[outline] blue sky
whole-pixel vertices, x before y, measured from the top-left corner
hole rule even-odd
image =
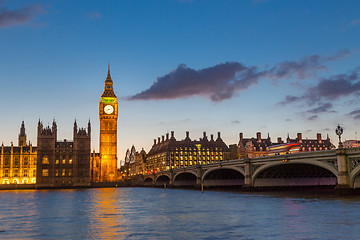
[[[295,139],[297,132],[302,132],[305,138],[315,138],[317,132],[329,135],[333,142],[337,143],[334,130],[338,124],[344,125],[344,139],[354,139],[359,131],[360,109],[358,102],[360,91],[360,1],[222,1],[194,0],[100,1],[0,0],[0,72],[2,112],[0,120],[0,140],[7,146],[12,141],[16,143],[21,121],[25,121],[28,137],[36,146],[37,122],[39,118],[47,125],[54,117],[58,124],[58,139],[72,139],[72,128],[75,117],[79,126],[86,126],[89,117],[92,123],[92,147],[98,152],[99,136],[98,103],[103,89],[109,61],[115,90],[119,98],[118,149],[119,158],[123,159],[127,148],[134,144],[136,149],[149,151],[154,139],[173,130],[177,139],[185,139],[185,131],[190,131],[190,138],[200,138],[203,131],[215,135],[219,130],[227,144],[237,143],[239,133],[243,132],[245,137],[254,137],[259,130],[264,137],[269,133],[274,142],[278,136],[285,138],[288,133]]]

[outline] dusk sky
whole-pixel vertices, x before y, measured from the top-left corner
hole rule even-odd
[[[190,131],[190,138],[199,139],[205,130],[208,135],[220,132],[224,141],[228,144],[238,143],[240,131],[246,138],[255,137],[257,132],[261,132],[264,138],[269,133],[274,142],[279,137],[285,138],[289,132],[291,138],[296,138],[296,133],[303,132],[303,138],[316,138],[316,133],[328,134],[336,146],[338,141],[334,131],[338,123],[344,127],[343,139],[360,138],[356,133],[360,133],[360,1],[335,1],[325,0],[312,1],[228,0],[224,1],[194,0],[98,1],[0,0],[0,71],[1,95],[0,141],[9,146],[12,140],[16,146],[21,121],[25,122],[28,139],[36,146],[37,123],[40,118],[45,125],[50,125],[54,117],[58,126],[58,140],[73,139],[73,125],[75,118],[79,127],[85,127],[90,118],[92,125],[92,149],[99,152],[99,102],[106,78],[108,61],[111,65],[111,74],[119,103],[118,134],[118,158],[123,161],[126,150],[134,144],[137,150],[144,148],[148,153],[155,139],[173,130],[177,139],[185,139],[185,131]]]

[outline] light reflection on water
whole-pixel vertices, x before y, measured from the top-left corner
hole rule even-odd
[[[40,190],[0,191],[0,239],[359,239],[360,223],[360,196],[341,198],[328,195],[322,195],[303,193],[254,193],[248,194],[240,193],[207,191],[202,194],[198,191],[186,190],[139,188],[106,188],[102,189],[64,190]]]

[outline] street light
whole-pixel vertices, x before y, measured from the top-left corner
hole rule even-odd
[[[343,146],[343,145],[341,141],[341,136],[343,132],[343,129],[339,124],[336,129],[335,130],[335,131],[339,138],[339,148],[342,148]]]

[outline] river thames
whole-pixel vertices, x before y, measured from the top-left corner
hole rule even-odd
[[[285,192],[279,193],[248,193],[205,191],[202,195],[201,191],[173,189],[134,188],[105,188],[99,189],[64,190],[36,190],[0,191],[0,239],[255,239],[359,239],[360,233],[360,196],[350,197],[337,197],[327,194],[320,195],[308,193],[297,194]]]

